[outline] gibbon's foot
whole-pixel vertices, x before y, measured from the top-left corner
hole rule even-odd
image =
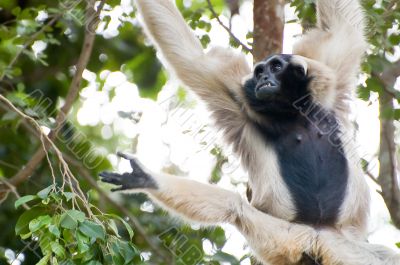
[[[119,186],[119,187],[111,189],[111,191],[118,191],[134,189],[142,189],[147,188],[152,189],[156,189],[158,188],[156,183],[152,176],[151,176],[145,172],[136,160],[136,159],[124,153],[118,152],[117,155],[122,158],[129,160],[132,169],[132,173],[125,173],[121,174],[110,172],[102,172],[98,175],[101,177],[101,181]]]

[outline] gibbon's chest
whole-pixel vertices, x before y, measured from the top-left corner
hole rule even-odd
[[[346,190],[348,175],[348,169],[347,160],[343,151],[339,128],[335,118],[332,114],[324,112],[313,112],[287,123],[278,125],[279,129],[275,131],[273,136],[268,132],[264,131],[264,135],[267,141],[271,143],[276,152],[281,175],[290,192],[297,210],[296,217],[294,221],[317,226],[332,225],[336,222],[340,208],[344,199]]]

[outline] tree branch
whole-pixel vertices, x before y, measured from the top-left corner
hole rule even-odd
[[[92,51],[96,34],[94,30],[96,28],[100,21],[98,16],[104,4],[105,0],[102,0],[96,12],[94,8],[95,1],[91,1],[89,2],[86,14],[86,23],[84,40],[79,58],[76,66],[76,70],[68,91],[64,104],[56,118],[55,127],[49,135],[50,141],[54,139],[64,123],[67,115],[69,112],[79,92],[83,72],[89,61]],[[45,156],[45,152],[50,147],[48,142],[46,142],[43,148],[39,148],[28,163],[15,175],[9,179],[9,183],[14,186],[17,186],[23,182],[28,178],[41,162]],[[89,29],[89,22],[91,26]]]
[[[208,5],[209,9],[213,15],[214,17],[218,22],[229,34],[232,39],[237,43],[246,51],[250,53],[252,53],[252,49],[250,48],[239,40],[233,33],[230,28],[223,23],[220,19],[218,15],[214,9],[210,0],[207,0]]]

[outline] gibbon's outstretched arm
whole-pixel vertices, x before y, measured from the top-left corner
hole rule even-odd
[[[144,23],[144,27],[165,60],[165,62],[183,83],[190,88],[208,104],[209,108],[218,119],[220,128],[227,131],[242,127],[243,119],[243,113],[241,109],[241,84],[243,77],[250,73],[250,68],[242,54],[237,54],[227,49],[218,48],[214,48],[208,53],[204,52],[200,42],[186,24],[181,14],[174,5],[171,0],[136,0],[136,5]]]
[[[251,206],[236,193],[219,188],[214,185],[203,184],[192,180],[164,174],[151,173],[130,156],[118,152],[119,156],[129,160],[132,168],[132,172],[121,174],[106,172],[100,174],[102,181],[113,184],[118,186],[112,191],[124,191],[132,193],[145,192],[167,209],[187,219],[209,225],[216,225],[222,223],[228,223],[234,225],[246,238],[259,259],[266,264],[296,264],[301,258],[303,253],[307,253],[321,260],[324,265],[337,265],[341,264],[352,265],[394,265],[400,263],[400,256],[385,248],[351,240],[335,231],[326,230],[322,229],[318,231],[309,226],[291,223],[271,216],[261,212]]]
[[[364,34],[365,29],[363,12],[358,0],[317,0],[317,28],[310,31],[304,35],[294,48],[294,54],[301,55],[321,62],[332,68],[336,74],[337,81],[338,99],[346,99],[346,93],[351,92],[355,90],[357,77],[361,60],[366,50],[367,46]]]

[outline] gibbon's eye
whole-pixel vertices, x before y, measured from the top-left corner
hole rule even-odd
[[[264,73],[264,65],[258,65],[254,70],[254,76],[257,78],[255,79],[260,79]]]
[[[294,74],[299,77],[304,77],[306,75],[305,70],[302,66],[298,66],[294,68]]]
[[[270,69],[272,73],[276,73],[282,70],[283,67],[281,62],[279,61],[273,61],[270,66]]]

